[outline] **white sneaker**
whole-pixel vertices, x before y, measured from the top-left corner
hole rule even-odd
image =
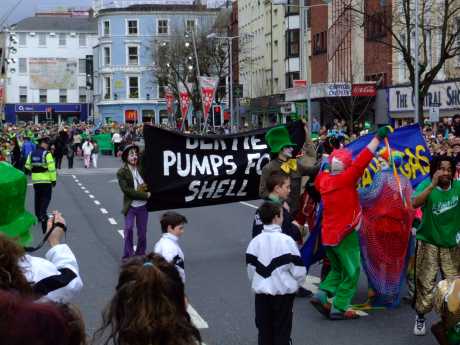
[[[426,321],[424,317],[421,317],[417,315],[416,318],[414,328],[414,335],[418,336],[422,336],[426,335]]]

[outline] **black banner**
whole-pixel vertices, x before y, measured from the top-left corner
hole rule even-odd
[[[144,131],[145,147],[144,166],[146,173],[146,181],[152,194],[148,204],[149,211],[195,207],[258,199],[259,181],[263,166],[268,163],[270,159],[267,146],[264,137],[267,129],[256,130],[240,134],[220,136],[208,136],[188,135],[151,126],[145,126]]]

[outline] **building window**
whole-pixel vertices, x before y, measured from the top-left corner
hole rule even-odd
[[[313,55],[317,55],[327,53],[327,31],[325,31],[318,33],[314,34],[313,38],[313,42],[312,49]]]
[[[291,73],[286,73],[286,88],[292,88],[293,86],[293,81],[296,80],[300,79],[300,73],[298,72],[289,72]]]
[[[380,12],[366,16],[365,26],[366,38],[368,40],[374,40],[382,38],[386,36],[385,20],[385,16],[384,12]]]
[[[22,103],[27,103],[27,87],[23,86],[22,86],[20,87],[19,88],[19,102]]]
[[[80,59],[79,58],[78,63],[79,74],[86,74],[86,59]]]
[[[109,77],[104,77],[104,86],[103,84],[104,90],[104,99],[111,99],[111,78]]]
[[[128,98],[139,98],[139,78],[137,77],[128,77]]]
[[[104,65],[106,66],[110,66],[111,64],[111,51],[110,47],[104,47],[103,52],[103,57]]]
[[[167,20],[158,20],[157,31],[158,34],[168,34],[169,32],[169,21]]]
[[[79,87],[79,102],[82,103],[86,103],[87,97],[87,91],[86,87]]]
[[[59,102],[62,103],[67,103],[67,89],[59,89]]]
[[[288,0],[286,8],[286,16],[293,15],[297,15],[300,13],[299,0]]]
[[[127,20],[127,34],[130,35],[137,35],[138,33],[138,21],[136,20]]]
[[[64,33],[60,33],[59,36],[59,46],[64,47],[62,46],[66,46],[66,34]]]
[[[19,33],[19,45],[22,46],[26,46],[27,42],[27,34],[25,33]]]
[[[109,36],[110,34],[110,21],[107,20],[103,22],[103,35],[105,36]]]
[[[127,47],[128,51],[128,64],[131,65],[138,65],[139,63],[139,51],[138,46],[129,46]]]
[[[82,47],[86,47],[87,45],[87,35],[85,34],[79,34],[79,46]]]
[[[45,89],[39,89],[39,102],[42,103],[47,103],[47,90]]]
[[[39,46],[44,47],[46,46],[47,40],[47,33],[39,33],[38,37],[39,39]]]
[[[186,31],[189,32],[196,31],[196,22],[193,18],[192,20],[187,20],[186,23]]]
[[[19,58],[19,73],[24,74],[28,73],[27,72],[27,59],[25,58]]]
[[[298,28],[293,30],[290,30],[286,31],[286,56],[287,58],[298,57],[299,55],[300,49],[300,37]]]

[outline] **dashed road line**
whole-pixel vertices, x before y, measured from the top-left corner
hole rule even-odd
[[[97,205],[101,205],[101,204],[98,200],[94,200],[94,203]]]
[[[112,225],[116,225],[117,223],[115,219],[113,218],[108,218],[108,220]]]
[[[89,197],[89,198],[94,199],[95,198],[94,195],[90,194]]]
[[[100,208],[101,213],[106,214],[108,214],[108,211],[104,208]]]

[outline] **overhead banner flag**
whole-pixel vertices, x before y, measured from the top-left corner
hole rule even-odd
[[[398,152],[403,156],[403,163],[398,169],[398,173],[408,178],[414,188],[427,177],[429,176],[431,155],[429,150],[423,137],[419,125],[414,125],[406,126],[395,130],[388,138],[391,149],[393,153]],[[372,183],[374,174],[378,171],[378,161],[375,157],[366,169],[361,179],[361,186],[366,187]],[[353,159],[371,140],[375,134],[369,134],[354,141],[346,147],[352,151]],[[384,143],[382,141],[378,150],[384,147]]]
[[[181,127],[182,130],[184,127],[185,120],[188,113],[191,102],[190,96],[188,90],[192,89],[191,88],[191,84],[187,84],[188,88],[181,82],[180,84],[179,82],[179,90],[180,106],[182,118]]]
[[[146,174],[145,178],[151,193],[148,205],[150,211],[206,206],[259,199],[259,181],[263,166],[269,162],[269,151],[265,142],[265,135],[267,128],[238,134],[214,136],[188,135],[152,126],[144,125],[145,154],[143,162]],[[420,131],[420,126],[401,127],[389,136],[391,148],[402,153],[404,162],[399,169],[399,173],[409,178],[414,186],[428,176],[429,170],[430,155]],[[359,139],[348,146],[355,156],[367,145],[373,136],[372,134]],[[362,185],[369,185],[378,168],[375,160],[368,167],[362,178]],[[301,147],[300,137],[294,135],[296,144]],[[294,126],[288,129],[293,134],[298,129]]]
[[[165,87],[165,98],[167,107],[167,111],[169,115],[173,114],[173,110],[174,96],[172,91],[169,87]]]
[[[218,77],[211,77],[199,76],[199,85],[201,98],[203,106],[204,121],[207,122],[208,117],[216,92],[219,79]]]

